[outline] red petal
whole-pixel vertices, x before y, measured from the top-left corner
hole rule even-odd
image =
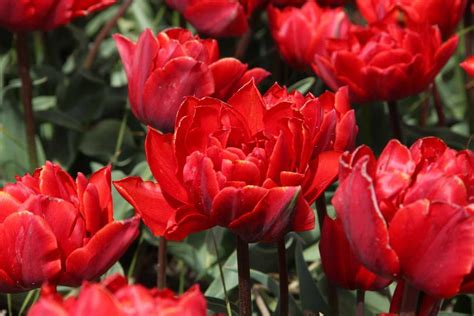
[[[219,99],[226,100],[228,96],[236,92],[232,89],[237,81],[243,76],[247,69],[247,65],[234,58],[222,58],[217,61],[209,66],[209,68],[212,72],[215,84],[215,91],[213,96]],[[248,81],[244,82],[247,83]]]
[[[343,224],[345,233],[352,250],[359,261],[369,269],[382,276],[391,277],[397,275],[399,271],[399,262],[396,254],[389,244],[389,238],[387,225],[380,211],[373,186],[373,181],[367,173],[367,166],[369,162],[369,157],[364,157],[355,165],[351,173],[342,181],[333,198],[332,202],[334,206],[338,217]]]
[[[98,284],[91,284],[93,285],[86,284],[82,288],[78,298],[75,303],[71,309],[71,316],[92,315],[123,315],[123,311],[117,300],[113,296],[110,292],[109,292],[102,286]]]
[[[120,258],[138,235],[138,230],[140,221],[138,216],[124,221],[115,221],[110,223],[97,232],[88,242],[85,246],[76,250],[70,254],[66,261],[66,272],[61,278],[60,283],[66,285],[78,285],[83,280],[91,280],[103,274],[114,263]]]
[[[327,151],[318,155],[318,159],[311,162],[308,174],[312,176],[307,176],[303,185],[304,198],[311,204],[319,197],[321,193],[325,191],[329,185],[330,185],[336,180],[338,173],[339,158],[341,157],[341,152]]]
[[[144,181],[138,177],[128,177],[119,181],[114,181],[114,185],[118,191],[135,209],[143,219],[144,223],[149,227],[156,236],[163,236],[169,224],[174,222],[176,210],[167,203],[163,196],[159,185],[149,181]]]
[[[73,202],[74,198],[72,198],[76,196],[76,186],[74,181],[68,173],[61,169],[61,167],[48,161],[42,168],[40,174],[40,190],[42,194],[63,199],[64,200]]]
[[[45,281],[54,279],[61,270],[61,261],[56,238],[44,219],[27,211],[22,211],[10,215],[6,219],[0,226],[0,240],[3,245],[0,249],[0,271],[3,271],[10,278],[15,281],[14,287],[5,286],[0,282],[0,290],[5,292],[20,291],[38,287]]]
[[[20,205],[20,204],[14,197],[7,193],[2,191],[0,191],[0,223],[4,223],[2,222],[11,214],[17,211]]]
[[[469,57],[464,61],[460,65],[470,76],[474,76],[474,55]]]
[[[41,297],[28,311],[28,316],[70,316],[70,314],[62,303],[50,298],[46,297],[45,298]]]
[[[464,208],[441,202],[435,202],[431,203],[427,200],[420,200],[399,210],[395,215],[390,224],[390,237],[393,248],[397,253],[400,260],[401,271],[414,287],[423,291],[432,296],[440,298],[448,298],[457,294],[464,279],[472,270],[474,259],[473,245],[474,241],[474,215]]]
[[[102,212],[101,216],[103,224],[113,220],[113,202],[111,190],[111,165],[100,169],[91,175],[89,182],[95,186],[98,192],[99,199],[100,205],[101,210],[106,212]]]

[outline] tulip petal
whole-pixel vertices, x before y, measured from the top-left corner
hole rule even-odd
[[[246,71],[248,67],[237,59],[233,58],[222,58],[217,61],[209,66],[214,78],[215,86],[215,91],[213,96],[219,99],[225,100],[229,96],[229,92],[233,93],[232,89],[237,81],[241,78]]]
[[[149,181],[144,181],[138,177],[128,177],[119,181],[114,181],[114,185],[118,191],[135,209],[143,219],[144,223],[150,228],[154,235],[159,236],[163,236],[170,222],[174,222],[176,210],[169,205],[164,198],[159,185]]]
[[[63,305],[59,302],[51,298],[45,297],[47,298],[41,298],[30,308],[28,312],[28,316],[70,316],[70,314]]]
[[[309,172],[313,175],[310,177],[306,177],[306,181],[302,184],[305,199],[311,204],[312,203],[336,180],[338,173],[339,159],[341,156],[341,152],[331,151],[325,151],[318,155],[318,159],[311,162]]]
[[[471,272],[474,261],[473,245],[474,241],[474,214],[465,208],[441,202],[430,202],[426,200],[420,200],[399,210],[395,215],[390,224],[390,234],[391,244],[398,255],[402,272],[412,285],[432,296],[440,298],[448,298],[457,294],[465,277]]]
[[[82,288],[78,298],[77,298],[76,302],[72,308],[71,316],[78,316],[95,314],[98,315],[122,315],[124,314],[120,306],[118,301],[114,298],[112,294],[100,285],[96,284],[85,284]]]
[[[5,292],[12,292],[26,290],[40,286],[42,282],[54,279],[61,270],[61,261],[56,238],[44,219],[27,211],[22,211],[9,215],[0,226],[0,239],[3,245],[0,250],[0,278],[8,280],[10,279],[16,281],[12,288],[7,285],[11,282],[6,283],[0,282],[0,291]]]
[[[66,271],[61,280],[62,284],[69,285],[78,285],[83,280],[91,280],[101,275],[115,262],[121,257],[138,235],[138,231],[140,220],[137,216],[130,219],[122,221],[115,221],[110,223],[97,232],[88,242],[84,247],[77,249],[70,254],[66,261]]]
[[[7,193],[3,191],[0,191],[0,223],[4,223],[2,222],[11,214],[17,211],[20,206],[20,204],[14,197]]]
[[[353,167],[352,172],[341,183],[332,200],[337,216],[343,224],[345,233],[354,254],[362,264],[372,271],[384,277],[390,278],[397,275],[399,271],[399,264],[397,256],[394,250],[390,247],[388,229],[385,221],[378,206],[372,179],[370,177],[367,172],[367,166],[369,162],[369,157],[365,156]]]

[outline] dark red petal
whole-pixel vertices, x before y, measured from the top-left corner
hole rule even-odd
[[[225,100],[229,97],[229,92],[233,93],[237,91],[231,91],[234,85],[243,75],[247,69],[247,65],[234,58],[222,58],[217,61],[209,66],[213,76],[215,84],[215,90],[213,96],[214,97]]]
[[[140,215],[145,223],[156,236],[163,236],[169,224],[174,222],[176,210],[169,205],[164,198],[159,185],[149,181],[144,181],[138,177],[128,177],[119,181],[114,181],[114,185],[118,191],[135,209]]]
[[[0,271],[3,270],[8,277],[16,282],[13,288],[8,287],[4,288],[0,282],[0,290],[9,292],[25,290],[38,287],[45,281],[54,279],[61,270],[61,261],[56,238],[44,219],[27,211],[22,211],[10,215],[6,219],[0,226],[0,240],[3,246],[0,249]]]
[[[369,162],[369,157],[364,157],[353,167],[352,171],[340,184],[332,200],[334,206],[338,217],[343,224],[344,230],[352,250],[360,262],[370,270],[382,276],[389,278],[397,275],[399,271],[399,264],[397,255],[390,245],[389,240],[388,228],[379,208],[372,180],[367,172],[367,166]]]
[[[400,261],[401,271],[414,287],[423,291],[432,296],[440,298],[448,298],[457,294],[465,277],[471,272],[474,261],[473,245],[474,241],[474,215],[465,208],[441,202],[435,202],[431,203],[427,200],[420,200],[399,210],[395,215],[390,224],[390,233],[391,245],[398,255]]]
[[[110,223],[97,232],[88,242],[85,246],[76,250],[70,254],[66,261],[66,272],[61,278],[60,282],[65,285],[78,285],[83,280],[91,280],[101,275],[120,258],[138,235],[138,230],[140,221],[138,216],[124,221],[115,221]]]

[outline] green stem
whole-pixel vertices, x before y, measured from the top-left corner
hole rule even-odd
[[[278,247],[279,269],[280,299],[280,316],[289,316],[289,304],[288,306],[289,301],[288,280],[288,273],[286,263],[286,249],[284,236],[278,243]]]
[[[417,311],[418,299],[420,291],[410,285],[409,282],[405,282],[403,295],[400,313],[400,316],[415,316]]]
[[[397,139],[401,142],[403,142],[402,140],[401,119],[398,109],[398,105],[396,101],[389,101],[391,102],[387,102],[388,106],[391,124],[393,133],[393,137]]]
[[[365,308],[364,304],[365,296],[365,291],[360,289],[359,288],[356,292],[356,299],[357,303],[356,310],[356,316],[364,316]]]
[[[251,316],[251,304],[250,281],[250,273],[249,256],[249,252],[248,243],[244,241],[238,236],[236,236],[237,242],[237,254],[238,268],[239,290],[239,298],[240,316]]]
[[[9,316],[13,316],[12,305],[12,294],[8,293],[7,293],[7,304],[8,312]]]
[[[144,239],[143,234],[141,234],[138,243],[138,245],[135,251],[131,261],[130,266],[127,273],[127,279],[129,279],[129,280],[134,276],[138,259],[138,255],[140,251],[142,243],[143,243]]]
[[[222,266],[218,250],[217,242],[213,231],[211,229],[211,234],[215,251],[216,256],[221,280],[224,292],[226,307],[228,316],[232,316],[232,313],[230,303],[228,296],[225,280]]]
[[[159,237],[158,259],[158,268],[157,281],[158,289],[162,289],[166,288],[166,276],[167,254],[167,240],[162,236]]]
[[[30,290],[27,295],[23,301],[22,305],[18,314],[19,316],[23,314],[27,307],[30,302],[36,293],[37,290]]]

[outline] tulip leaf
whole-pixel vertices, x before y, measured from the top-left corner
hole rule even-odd
[[[307,77],[295,83],[288,88],[289,92],[290,91],[296,90],[303,94],[305,94],[309,91],[316,81],[315,77]]]
[[[209,311],[216,313],[227,314],[226,302],[222,299],[217,298],[208,296],[206,296],[207,306]],[[238,316],[239,314],[238,307],[234,304],[230,303],[232,315]]]

